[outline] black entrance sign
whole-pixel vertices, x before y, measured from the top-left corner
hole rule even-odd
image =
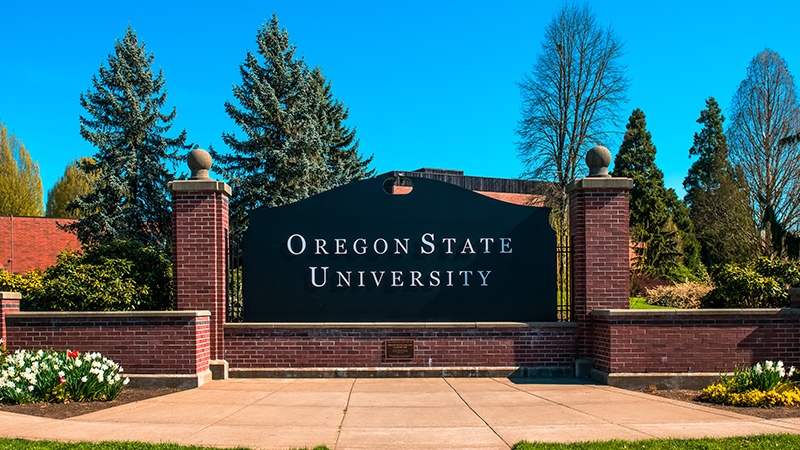
[[[255,209],[249,213],[249,227],[244,236],[243,250],[244,321],[249,322],[388,322],[413,321],[556,321],[556,238],[548,220],[550,209],[521,206],[499,201],[447,183],[415,177],[412,191],[405,195],[391,195],[383,191],[383,179],[371,179],[352,183],[283,207]]]

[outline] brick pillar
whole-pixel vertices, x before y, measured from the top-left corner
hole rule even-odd
[[[211,312],[210,329],[210,360],[224,360],[224,325],[226,318],[226,257],[229,219],[228,206],[231,189],[226,183],[208,178],[208,170],[211,166],[211,159],[207,152],[197,149],[189,155],[189,165],[192,170],[192,177],[188,180],[178,180],[170,182],[168,187],[172,195],[173,285],[175,296],[175,306],[177,310],[207,310]]]
[[[573,254],[573,286],[572,299],[574,307],[574,320],[578,323],[579,337],[579,358],[592,357],[593,353],[603,349],[595,349],[592,344],[592,326],[590,314],[594,309],[629,309],[630,274],[629,237],[629,191],[633,186],[632,180],[627,178],[613,178],[607,175],[607,168],[610,162],[610,153],[604,147],[594,147],[587,155],[587,163],[590,168],[590,176],[573,182],[568,188],[569,199],[570,243]]]
[[[16,292],[0,292],[0,338],[8,348],[8,337],[6,329],[6,317],[7,313],[19,312],[21,294]]]

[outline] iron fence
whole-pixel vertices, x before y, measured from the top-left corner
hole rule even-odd
[[[242,286],[242,258],[240,241],[235,238],[228,235],[226,230],[226,259],[226,318],[229,323],[239,322],[243,321],[242,307],[243,303]]]
[[[572,300],[572,253],[569,240],[569,236],[562,236],[558,238],[557,249],[557,316],[559,321],[571,321],[574,315],[574,306]]]

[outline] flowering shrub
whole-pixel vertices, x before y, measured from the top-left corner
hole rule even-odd
[[[123,368],[98,353],[81,354],[77,351],[58,352],[41,350],[34,352],[19,350],[4,357],[0,364],[0,402],[16,404],[36,402],[50,402],[61,403],[71,401],[113,400],[117,397],[124,385],[128,384],[129,378],[122,379]]]
[[[715,403],[737,406],[770,407],[781,405],[791,405],[800,402],[800,390],[790,378],[795,374],[795,368],[791,366],[787,372],[781,360],[776,364],[771,361],[766,361],[763,366],[759,363],[752,367],[734,369],[734,376],[730,378],[721,376],[719,382],[704,389],[702,394],[703,398]]]
[[[675,308],[695,309],[700,307],[702,298],[713,289],[709,286],[691,281],[671,286],[660,286],[646,290],[647,304]]]

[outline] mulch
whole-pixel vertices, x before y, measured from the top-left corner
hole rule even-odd
[[[131,388],[125,387],[114,401],[79,402],[69,403],[40,403],[16,405],[4,404],[0,403],[0,411],[14,413],[57,419],[64,419],[82,415],[129,403],[178,392],[181,390],[173,388],[153,389],[147,389]]]
[[[747,407],[730,406],[711,403],[701,398],[702,391],[698,390],[683,390],[679,389],[669,390],[659,390],[645,389],[644,392],[661,397],[676,400],[683,401],[735,413],[749,415],[765,419],[800,418],[800,405],[786,406],[779,406],[771,408]]]

